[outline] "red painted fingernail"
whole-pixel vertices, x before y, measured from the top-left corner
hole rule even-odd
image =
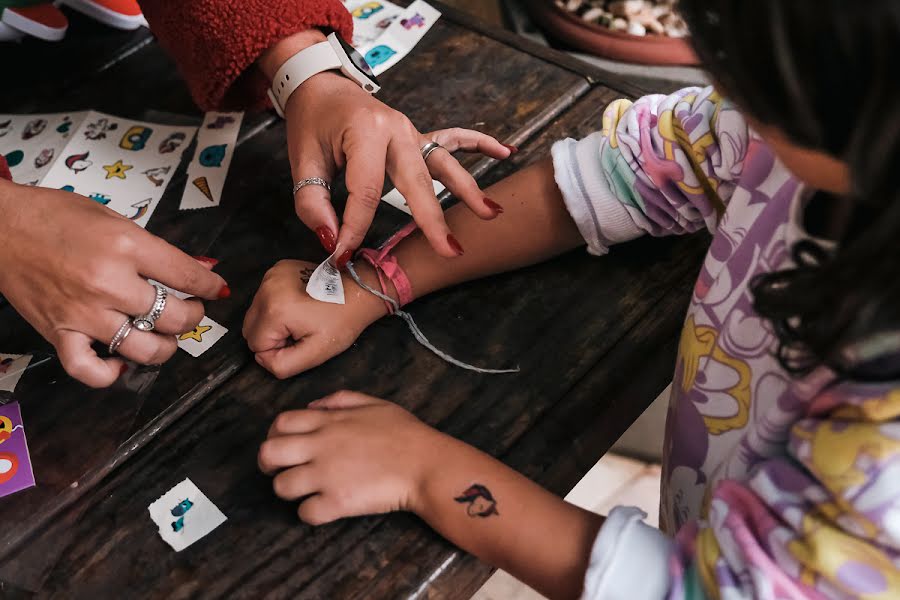
[[[128,368],[129,368],[127,363],[123,363],[120,368],[120,376],[125,374],[128,370]]]
[[[506,144],[501,144],[509,150],[511,154],[516,154],[519,150],[517,146]]]
[[[218,294],[218,298],[221,299],[225,299],[230,297],[231,296],[231,292],[230,288],[226,283],[220,290]]]
[[[448,234],[447,239],[448,243],[458,256],[464,255],[464,250],[462,246],[458,240],[457,240],[453,234]]]
[[[218,264],[219,260],[214,258],[203,256],[194,256],[193,258],[198,261],[204,263],[214,266]]]
[[[322,245],[329,253],[333,253],[336,248],[336,241],[334,233],[326,226],[321,226],[314,230]]]
[[[495,202],[489,198],[485,197],[483,200],[484,204],[490,209],[497,215],[502,214],[504,211],[503,207]]]
[[[336,267],[339,269],[343,269],[349,261],[353,254],[353,250],[347,250],[339,256],[336,262]]]

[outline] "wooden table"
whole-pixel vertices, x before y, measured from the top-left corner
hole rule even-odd
[[[231,332],[198,360],[181,351],[161,368],[141,368],[108,390],[93,391],[67,377],[55,358],[26,373],[13,397],[21,403],[38,486],[0,500],[0,590],[9,595],[120,597],[161,596],[359,598],[431,597],[468,598],[492,569],[447,543],[413,515],[403,514],[351,519],[314,529],[297,521],[294,504],[279,501],[256,466],[256,452],[275,414],[345,387],[397,401],[429,423],[492,454],[561,495],[571,488],[657,395],[670,378],[682,316],[706,241],[703,237],[639,240],[597,260],[580,250],[543,265],[465,285],[415,302],[411,310],[434,343],[478,364],[521,366],[519,375],[484,376],[453,368],[416,344],[401,321],[387,318],[368,329],[351,349],[316,370],[279,382],[254,363],[239,334],[243,315],[265,271],[281,257],[323,259],[317,240],[293,215],[283,122],[266,113],[250,115],[245,121],[220,208],[182,213],[176,209],[185,181],[183,163],[148,228],[191,254],[215,256],[234,293],[206,310]],[[604,105],[615,97],[644,93],[641,88],[503,32],[490,31],[444,6],[445,16],[408,58],[384,76],[383,100],[406,113],[422,131],[453,125],[480,128],[523,150],[507,162],[467,159],[466,165],[486,186],[546,154],[553,140],[597,130]],[[147,32],[117,33],[74,15],[68,37],[58,45],[30,41],[2,51],[8,79],[0,99],[0,112],[44,112],[92,108],[126,117],[177,123],[198,123],[200,118],[172,64]],[[158,536],[146,506],[187,476],[229,517],[225,524],[184,552],[174,553]],[[8,307],[0,309],[0,352],[41,352],[53,350]],[[376,243],[405,222],[405,215],[385,205],[369,236]]]

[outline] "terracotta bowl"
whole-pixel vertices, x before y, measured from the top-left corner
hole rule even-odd
[[[555,38],[574,48],[603,57],[632,63],[662,65],[697,65],[699,62],[687,39],[653,35],[637,36],[608,29],[599,25],[587,22],[570,12],[556,5],[553,0],[526,0],[526,5],[533,20]]]

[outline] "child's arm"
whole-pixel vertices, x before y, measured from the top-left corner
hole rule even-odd
[[[276,493],[288,501],[314,494],[299,505],[299,517],[314,525],[344,517],[401,510],[414,511],[444,537],[488,563],[503,568],[551,598],[576,598],[580,593],[593,542],[604,518],[571,505],[481,451],[428,427],[396,405],[360,394],[341,392],[309,405],[313,410],[292,411],[279,415],[259,453],[260,468],[270,473],[283,469],[273,480]]]

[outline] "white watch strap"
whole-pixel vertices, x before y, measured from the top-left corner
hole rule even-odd
[[[342,65],[340,58],[327,40],[308,47],[286,61],[275,74],[269,93],[270,98],[279,116],[284,117],[284,108],[292,93],[309,78],[324,71],[340,69]]]

